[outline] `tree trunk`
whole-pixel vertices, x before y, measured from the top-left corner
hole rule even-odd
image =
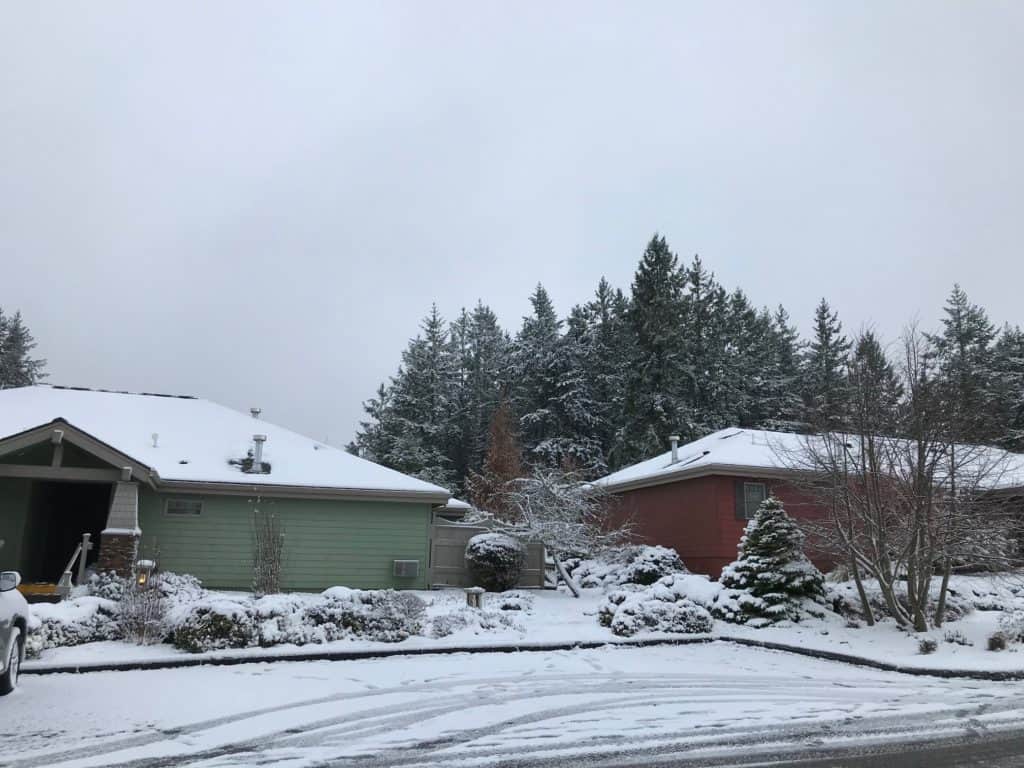
[[[855,558],[851,560],[851,570],[862,606],[862,610],[866,623],[869,627],[874,626],[875,622],[873,614],[859,571]]]
[[[947,557],[944,561],[942,579],[936,608],[934,618],[934,623],[936,627],[941,627],[943,623],[947,598],[949,581],[951,573],[951,561]]]

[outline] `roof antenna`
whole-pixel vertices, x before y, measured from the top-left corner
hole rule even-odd
[[[158,447],[159,434],[157,433],[152,433],[151,437],[152,439],[152,445],[153,449]]]

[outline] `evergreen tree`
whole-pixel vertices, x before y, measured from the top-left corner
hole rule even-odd
[[[773,496],[762,502],[755,515],[748,523],[738,548],[738,559],[724,568],[719,580],[722,585],[737,593],[726,595],[715,607],[715,614],[730,621],[763,625],[786,620],[799,621],[807,611],[817,612],[813,604],[824,604],[824,578],[803,552],[804,535],[797,524],[784,510],[782,503]]]
[[[455,377],[457,384],[455,396],[456,423],[453,432],[459,436],[449,454],[456,477],[456,487],[461,494],[466,479],[472,472],[480,472],[486,448],[488,428],[503,392],[509,386],[510,339],[500,326],[496,316],[490,308],[479,302],[472,312],[463,311],[453,324],[450,332],[452,352],[458,371]]]
[[[944,309],[943,328],[940,333],[926,336],[934,348],[946,412],[955,440],[983,443],[994,441],[1000,437],[996,417],[997,412],[993,348],[995,329],[982,308],[970,303],[967,295],[959,285],[955,285]]]
[[[813,430],[823,431],[841,428],[846,408],[847,389],[846,374],[847,357],[851,344],[842,333],[842,326],[836,313],[832,311],[826,300],[822,299],[815,312],[814,337],[809,346],[803,363],[803,383],[805,420]]]
[[[505,494],[510,482],[524,476],[521,450],[517,436],[515,416],[508,398],[503,398],[494,412],[488,430],[486,455],[481,471],[471,472],[467,484],[471,501],[476,508],[490,512],[501,519],[510,519]]]
[[[780,304],[768,322],[767,341],[770,353],[759,417],[757,425],[765,429],[783,431],[799,431],[802,425],[802,401],[800,393],[801,372],[800,368],[801,344],[796,328],[791,324],[789,315]]]
[[[14,315],[8,318],[0,308],[0,389],[35,385],[48,376],[44,371],[46,360],[29,357],[31,353],[37,345],[30,331],[23,321],[20,311],[16,311]]]
[[[561,322],[545,289],[539,284],[530,298],[533,314],[524,318],[522,327],[515,340],[512,357],[515,380],[513,391],[513,406],[520,415],[521,432],[524,448],[531,456],[546,440],[560,436],[556,401],[561,393],[559,363]]]
[[[679,382],[682,388],[681,397],[686,412],[683,420],[689,429],[680,429],[684,439],[693,439],[727,425],[735,416],[737,403],[730,395],[736,383],[726,365],[726,335],[728,326],[729,300],[724,289],[717,282],[713,274],[705,269],[699,256],[695,256],[691,266],[683,271],[684,287],[681,318],[682,326],[680,354],[683,377]]]
[[[1019,327],[1006,326],[1002,332],[993,350],[993,359],[994,387],[996,391],[997,416],[996,437],[1000,445],[1011,451],[1024,452],[1024,331]]]
[[[693,425],[687,421],[688,411],[682,395],[686,374],[681,360],[684,276],[664,237],[655,235],[646,248],[634,278],[628,319],[633,331],[633,341],[621,438],[621,463],[628,464],[663,451],[670,435],[678,432],[688,435],[694,434]]]
[[[898,432],[899,409],[903,396],[903,387],[895,370],[874,333],[869,330],[864,332],[857,338],[849,369],[849,383],[848,414],[845,419],[846,426],[850,431],[866,435],[892,435]]]

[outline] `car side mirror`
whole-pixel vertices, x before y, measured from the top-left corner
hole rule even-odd
[[[0,592],[7,592],[15,589],[20,585],[21,581],[20,573],[13,571],[0,572]]]

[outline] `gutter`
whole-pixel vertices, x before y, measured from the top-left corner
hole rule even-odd
[[[759,467],[721,463],[710,463],[694,467],[683,467],[676,471],[599,486],[611,493],[617,493],[649,487],[674,483],[684,480],[713,475],[754,478],[789,479],[804,478],[813,473],[781,467]]]

